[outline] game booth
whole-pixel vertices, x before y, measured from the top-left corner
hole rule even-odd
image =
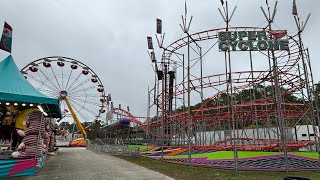
[[[61,118],[60,108],[58,99],[49,98],[41,93],[31,85],[17,67],[11,55],[0,62],[0,178],[4,177],[21,176],[34,176],[44,165],[44,163],[48,150],[54,146],[54,136],[52,132],[52,118]]]

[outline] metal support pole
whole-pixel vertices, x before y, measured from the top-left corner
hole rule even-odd
[[[312,91],[314,95],[314,99],[316,111],[316,116],[317,120],[316,122],[318,129],[317,128],[317,133],[318,133],[319,133],[320,123],[320,119],[319,115],[320,116],[319,112],[318,99],[317,95],[315,94],[314,85],[313,75],[311,67],[309,51],[307,48],[307,59],[310,72],[312,84]],[[320,134],[316,134],[316,132],[313,133],[316,135],[314,136],[318,138],[318,143],[320,143],[320,139],[319,135]],[[318,157],[320,160],[320,149],[319,147],[318,153]]]
[[[87,134],[80,122],[71,105],[68,99],[65,97],[63,100],[65,101],[71,113],[71,114],[77,125],[77,126],[86,140],[87,137]]]
[[[164,63],[162,65],[163,70],[162,85],[162,103],[161,101],[162,106],[162,110],[161,127],[161,161],[163,161],[163,152],[164,146],[163,148],[164,144],[164,126],[166,106],[165,103],[165,80],[166,82],[165,75],[165,71],[166,67]]]
[[[192,164],[191,154],[192,154],[191,134],[192,133],[191,130],[192,121],[191,116],[191,105],[190,101],[191,97],[190,86],[190,38],[188,33],[188,51],[187,49],[188,57],[187,74],[187,82],[188,80],[187,87],[188,105],[188,154],[189,166],[193,165]]]
[[[313,95],[312,91],[313,89],[314,88],[310,89],[310,83],[308,73],[307,65],[305,62],[304,51],[302,45],[303,47],[301,34],[302,32],[302,28],[301,30],[299,26],[298,28],[299,28],[298,36],[299,40],[299,50],[300,50],[303,67],[304,74],[305,78],[307,92],[308,100],[310,107],[310,111],[311,121],[313,128],[313,134],[316,134],[316,131],[318,131],[316,128],[316,120],[314,117],[314,108],[315,110],[313,103],[314,97],[313,99]],[[316,144],[316,150],[319,154],[319,139],[317,138],[315,138]]]

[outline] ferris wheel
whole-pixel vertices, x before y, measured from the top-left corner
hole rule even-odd
[[[70,122],[76,121],[76,123],[80,122],[102,122],[99,117],[106,111],[105,106],[107,98],[105,94],[104,87],[99,77],[93,70],[83,63],[72,58],[56,56],[48,57],[35,60],[24,67],[21,71],[24,76],[37,90],[50,97],[59,99],[63,117],[63,121]]]

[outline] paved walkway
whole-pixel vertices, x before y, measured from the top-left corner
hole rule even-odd
[[[131,180],[150,180],[148,179],[157,180],[161,180],[172,179],[167,176],[140,166],[136,165],[121,159],[116,158],[110,155],[106,154],[99,155],[95,153],[84,148],[59,148],[58,155],[50,157],[50,159],[46,161],[45,167],[33,177],[27,178],[28,179],[42,180],[61,179],[69,180],[73,179],[82,180],[98,180],[102,179]]]

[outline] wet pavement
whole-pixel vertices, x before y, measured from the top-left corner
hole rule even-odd
[[[100,155],[88,150],[84,148],[59,148],[58,155],[49,157],[43,169],[37,173],[34,177],[14,178],[7,178],[10,179],[23,179],[46,180],[58,179],[69,180],[75,179],[80,180],[98,180],[102,179],[119,180],[150,180],[148,179],[157,180],[161,180],[172,179],[169,177],[159,173],[112,156],[107,154]]]

